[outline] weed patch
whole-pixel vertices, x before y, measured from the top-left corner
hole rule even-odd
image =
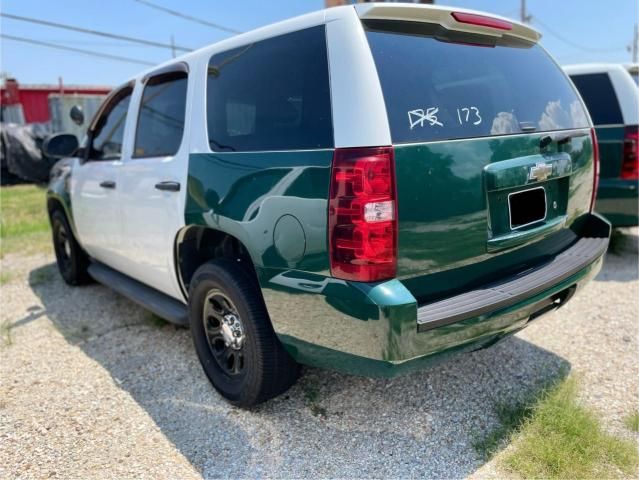
[[[614,436],[604,431],[599,417],[595,412],[578,403],[577,398],[578,383],[574,377],[571,377],[551,388],[547,389],[531,407],[530,413],[522,423],[514,438],[513,450],[507,453],[500,463],[502,467],[524,478],[617,478],[629,475],[635,472],[639,461],[637,449],[634,443]]]

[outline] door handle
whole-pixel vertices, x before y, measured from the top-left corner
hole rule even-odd
[[[116,182],[114,181],[106,180],[108,181],[103,181],[99,184],[101,188],[114,189],[116,188]]]
[[[156,183],[155,188],[159,190],[164,191],[178,192],[180,189],[180,184],[179,182],[169,181],[163,181],[163,182]]]

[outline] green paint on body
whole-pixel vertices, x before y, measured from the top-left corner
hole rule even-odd
[[[575,242],[587,222],[592,182],[592,146],[587,129],[585,134],[539,154],[539,135],[517,136],[396,147],[399,217],[399,274],[397,279],[372,283],[346,281],[330,277],[327,234],[327,214],[332,150],[194,154],[190,155],[185,218],[187,226],[196,225],[218,230],[237,238],[245,246],[252,259],[267,308],[275,330],[287,350],[301,363],[372,376],[391,376],[424,367],[456,353],[483,348],[524,327],[543,300],[575,284],[578,288],[601,268],[601,258],[563,282],[508,308],[421,333],[417,331],[417,307],[522,270],[522,266],[555,255]],[[490,230],[489,218],[508,211],[497,196],[506,191],[530,188],[521,172],[501,170],[515,165],[526,169],[540,160],[559,165],[547,181],[549,200],[561,203],[561,208],[533,231],[490,250],[490,240],[505,240],[510,232]],[[487,198],[486,167],[499,183],[495,199]]]

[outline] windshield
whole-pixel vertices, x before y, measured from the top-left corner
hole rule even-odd
[[[424,26],[418,34],[415,22],[384,22],[384,24],[367,24],[367,36],[377,69],[386,105],[393,143],[406,143],[579,128],[589,126],[589,121],[583,106],[567,78],[541,47],[530,43],[495,42],[491,44],[457,43],[441,39],[441,34],[425,31],[430,27]]]

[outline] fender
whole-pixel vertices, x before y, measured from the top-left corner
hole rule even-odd
[[[50,214],[52,202],[56,202],[61,205],[69,223],[72,229],[73,234],[78,242],[80,243],[73,217],[71,205],[70,182],[74,165],[77,159],[73,158],[64,158],[55,163],[51,170],[50,179],[47,190],[47,207]]]

